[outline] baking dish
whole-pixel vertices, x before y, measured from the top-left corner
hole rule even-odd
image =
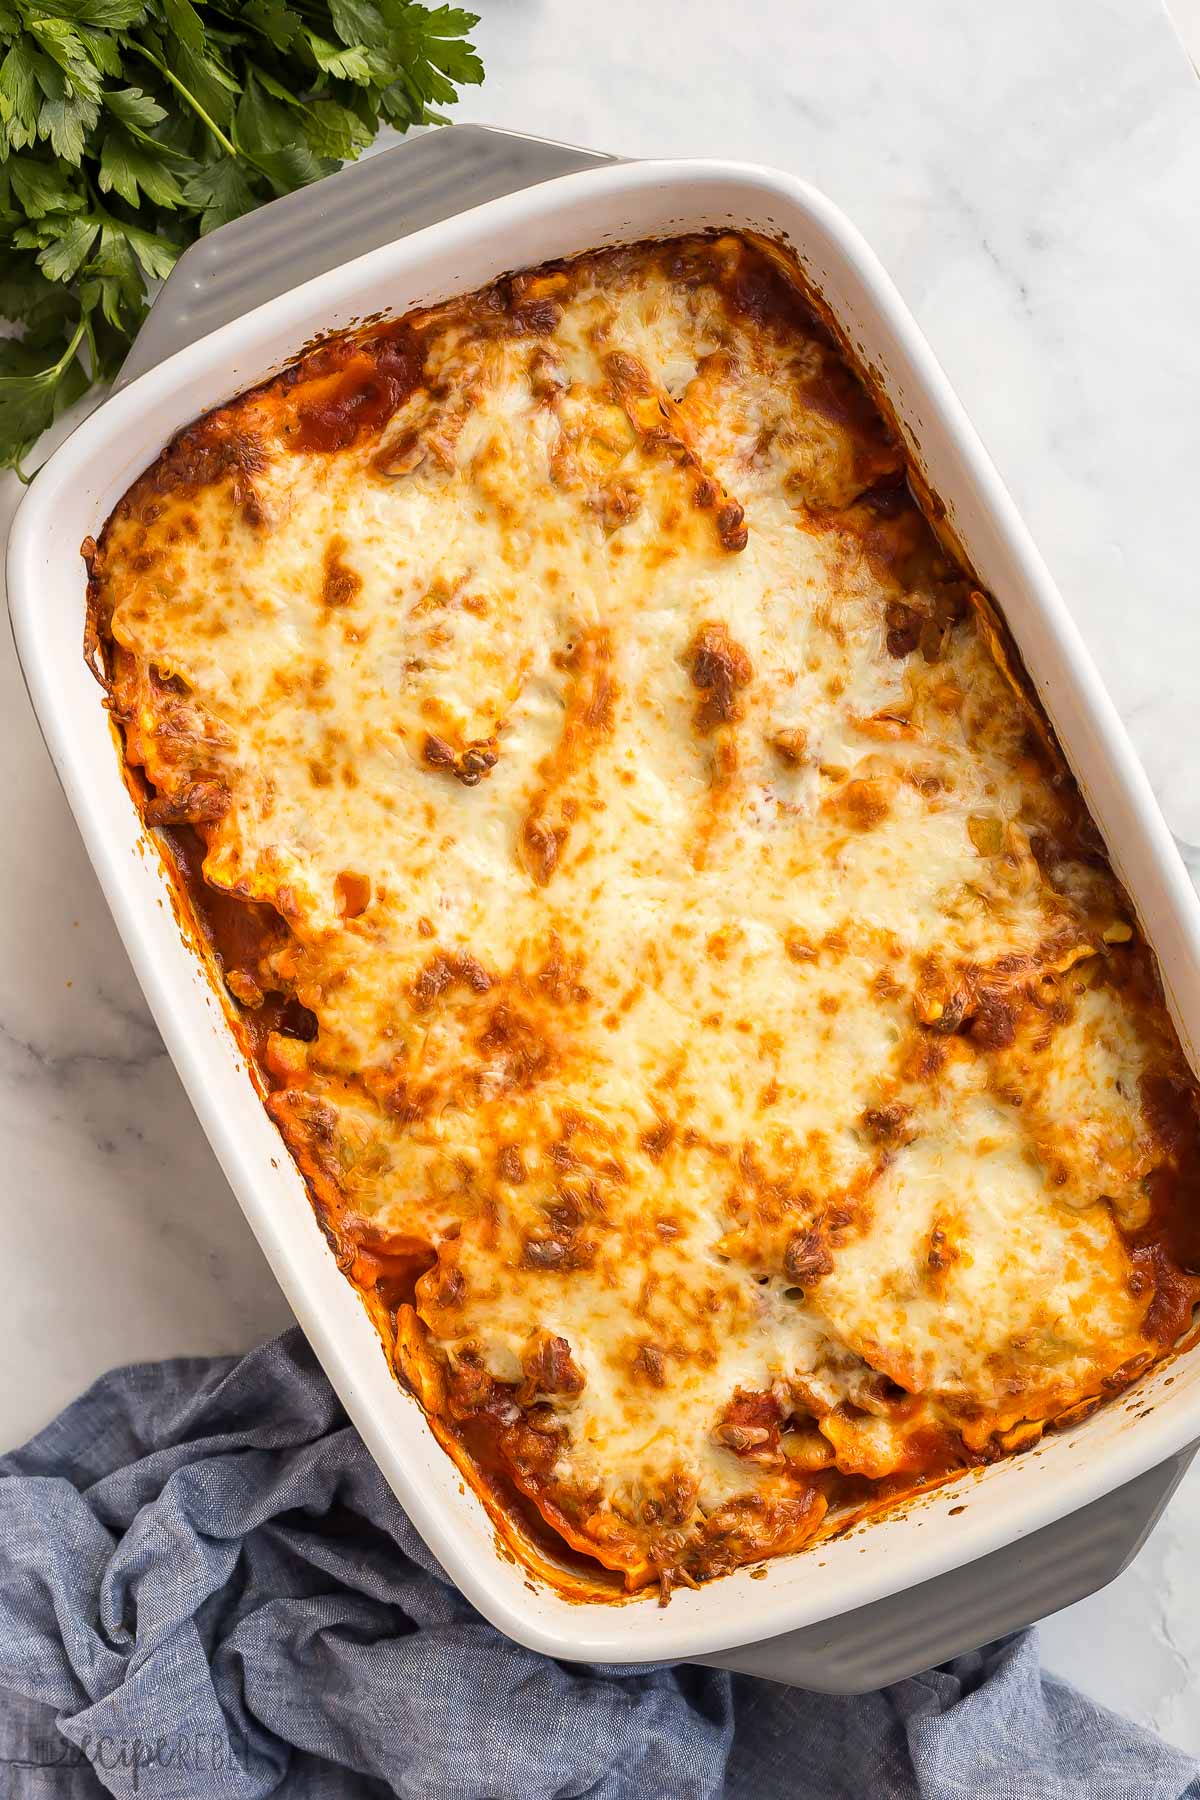
[[[633,238],[729,224],[787,238],[891,404],[925,476],[983,582],[997,596],[1161,964],[1171,1009],[1190,1056],[1200,1014],[1200,908],[1139,767],[1060,599],[939,369],[876,260],[837,212],[803,183],[770,171],[706,162],[602,165],[487,202],[332,269],[183,349],[115,395],[46,465],[23,504],[9,545],[10,608],[30,692],[73,809],[164,1038],[252,1227],[351,1415],[412,1518],[457,1584],[494,1623],[533,1648],[565,1658],[616,1661],[701,1657],[832,1687],[871,1685],[1017,1623],[1011,1579],[1004,1614],[979,1603],[996,1590],[998,1553],[1058,1520],[1057,1549],[1028,1557],[1020,1607],[1058,1606],[1112,1575],[1139,1535],[1131,1525],[1172,1483],[1181,1450],[1200,1432],[1200,1377],[1194,1356],[1175,1359],[1114,1405],[1023,1457],[962,1479],[838,1540],[674,1599],[670,1607],[570,1602],[497,1555],[490,1523],[432,1437],[416,1404],[396,1386],[356,1295],[343,1281],[316,1226],[304,1188],[260,1107],[207,976],[179,937],[160,868],[122,781],[98,691],[82,663],[83,577],[77,546],[179,426],[286,362],[314,335],[376,311],[397,312],[479,286],[504,270]],[[786,1633],[845,1617],[842,1642],[876,1641],[918,1613],[942,1632],[910,1631],[889,1653],[837,1672],[827,1629],[806,1648]],[[1124,1527],[1073,1514],[1124,1487]],[[871,1607],[924,1582],[922,1601]],[[946,1583],[950,1570],[977,1563],[976,1584]],[[1083,1588],[1047,1579],[1066,1561]]]

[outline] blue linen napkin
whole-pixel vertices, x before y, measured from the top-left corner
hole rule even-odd
[[[867,1697],[830,1698],[694,1666],[634,1670],[563,1665],[517,1646],[491,1629],[445,1579],[343,1414],[302,1335],[295,1329],[242,1357],[134,1366],[106,1375],[26,1447],[0,1459],[0,1795],[5,1800],[86,1800],[106,1793],[162,1800],[379,1800],[394,1793],[408,1800],[821,1800],[917,1797],[921,1800],[1200,1800],[1200,1768],[1192,1759],[1039,1672],[1035,1633],[1023,1634]]]

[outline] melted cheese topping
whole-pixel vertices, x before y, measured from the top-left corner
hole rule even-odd
[[[1127,908],[987,605],[940,549],[904,487],[902,457],[775,250],[728,237],[597,255],[332,344],[187,432],[118,506],[92,564],[92,621],[105,642],[127,753],[153,788],[147,819],[198,831],[207,888],[272,909],[220,959],[271,1086],[269,1105],[390,1347],[455,1447],[500,1466],[567,1541],[637,1582],[693,1580],[811,1538],[825,1514],[1006,1448],[1145,1367],[1194,1296],[1174,1265],[1138,1254],[1164,1174],[1178,1173],[1194,1094]]]

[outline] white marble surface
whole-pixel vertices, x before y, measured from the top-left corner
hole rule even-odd
[[[1200,379],[1200,84],[1158,0],[857,1],[851,8],[803,0],[604,0],[480,0],[487,85],[458,114],[636,155],[717,154],[775,163],[811,178],[849,211],[889,266],[982,432],[1091,643],[1175,831],[1200,847],[1200,759],[1191,728],[1200,711],[1200,617],[1195,570]],[[134,1358],[239,1348],[283,1325],[289,1313],[231,1198],[157,1039],[40,744],[8,643],[0,647],[0,786],[7,816],[0,843],[0,1232],[7,1276],[0,1390],[0,1444],[19,1441],[107,1365]],[[1048,1666],[1200,1753],[1200,1464],[1135,1565],[1106,1591],[1048,1622],[1042,1639]],[[1173,0],[1183,35],[1200,38],[1200,0]],[[0,486],[0,531],[17,499],[12,480]]]

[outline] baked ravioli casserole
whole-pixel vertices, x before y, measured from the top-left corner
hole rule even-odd
[[[134,793],[174,875],[181,917],[216,973],[267,1108],[305,1180],[329,1244],[436,1434],[533,1567],[610,1592],[691,1584],[808,1543],[926,1483],[1023,1449],[1127,1386],[1187,1332],[1200,1290],[1196,1092],[1130,907],[992,605],[926,520],[900,445],[783,249],[747,236],[706,235],[611,250],[513,276],[460,300],[336,336],[183,432],[130,488],[86,554],[90,572],[87,654],[107,687]]]

